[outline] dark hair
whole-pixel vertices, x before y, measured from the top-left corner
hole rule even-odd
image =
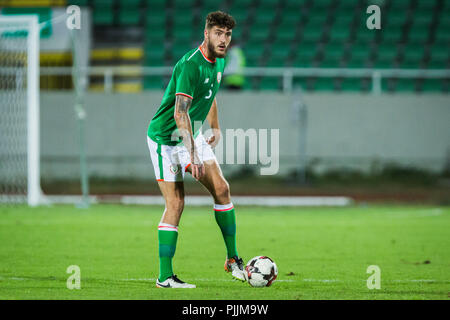
[[[208,14],[206,18],[206,29],[210,29],[215,26],[224,27],[229,28],[227,29],[232,29],[235,27],[236,23],[235,19],[230,15],[221,11],[216,11]]]

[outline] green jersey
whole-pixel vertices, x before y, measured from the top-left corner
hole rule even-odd
[[[177,63],[174,68],[171,79],[166,89],[160,106],[151,121],[148,130],[148,136],[154,141],[160,144],[167,145],[176,145],[181,142],[181,138],[177,133],[177,128],[174,116],[175,101],[176,95],[183,95],[192,98],[191,106],[188,111],[191,120],[192,130],[195,138],[198,134],[201,126],[194,126],[194,123],[201,122],[201,125],[205,121],[220,85],[225,65],[225,59],[218,58],[214,61],[209,60],[204,54],[199,46],[185,54]]]

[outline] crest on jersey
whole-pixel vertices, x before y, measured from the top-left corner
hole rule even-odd
[[[170,168],[170,171],[174,174],[176,174],[180,172],[181,166],[179,165],[170,165],[169,170]]]
[[[218,72],[217,75],[217,82],[220,83],[222,77],[222,73],[220,72]]]

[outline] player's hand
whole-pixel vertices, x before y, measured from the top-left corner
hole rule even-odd
[[[219,132],[215,132],[214,134],[207,138],[206,137],[206,142],[213,148],[217,145],[220,139],[220,130]]]
[[[197,180],[198,180],[203,176],[205,172],[205,167],[204,169],[203,163],[199,163],[199,164],[192,163],[191,168],[191,173],[193,177]]]
[[[191,173],[193,177],[197,180],[198,180],[204,175],[205,171],[203,163],[198,156],[196,152],[195,152],[193,156],[191,158]]]

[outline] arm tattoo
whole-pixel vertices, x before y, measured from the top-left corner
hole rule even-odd
[[[187,113],[192,101],[193,100],[189,98],[181,95],[177,95],[176,98],[175,107],[175,111],[178,113]]]
[[[195,147],[193,138],[190,118],[188,112],[192,102],[192,99],[181,95],[177,95],[176,97],[174,117],[177,125],[178,130],[185,145],[185,146],[190,153],[192,158],[194,157]]]

